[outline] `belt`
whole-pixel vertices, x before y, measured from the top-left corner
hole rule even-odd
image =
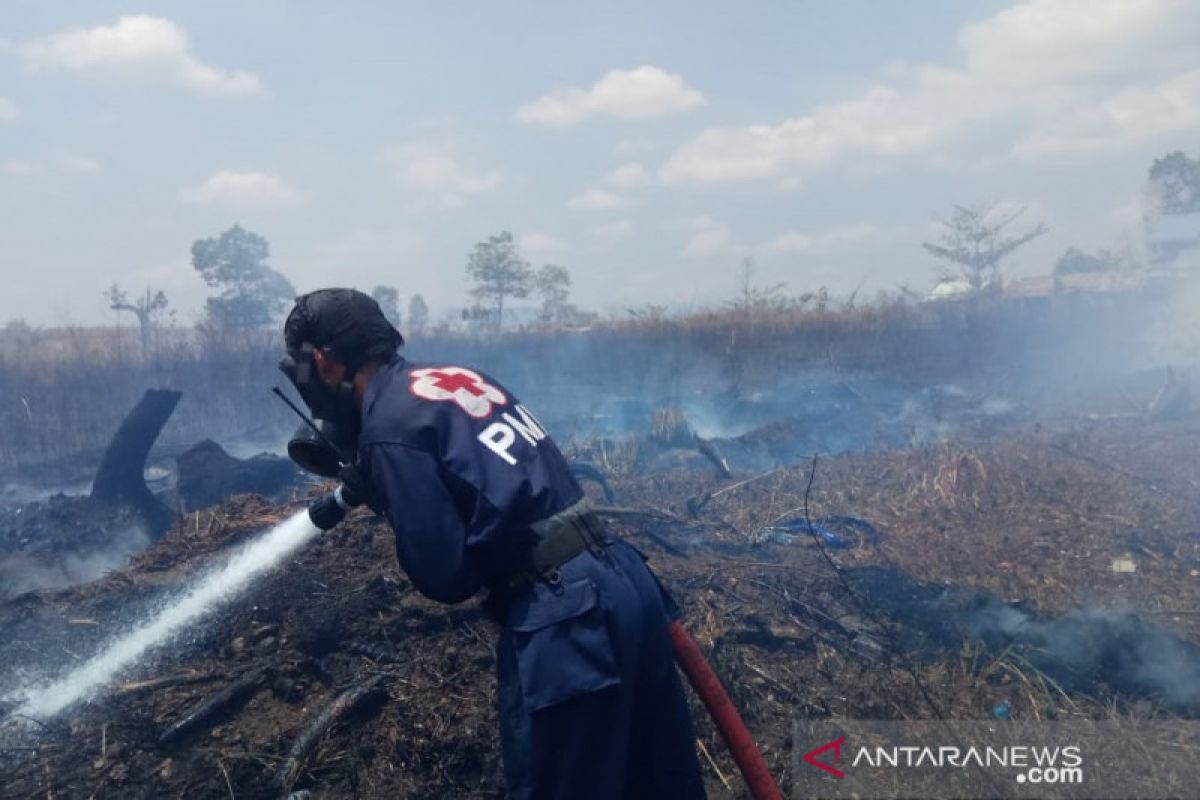
[[[538,537],[538,541],[531,550],[526,567],[515,572],[506,582],[509,588],[515,588],[526,582],[545,581],[552,584],[558,583],[560,579],[558,568],[584,551],[590,551],[598,557],[605,557],[604,547],[609,542],[604,526],[586,498],[564,510],[530,526]]]

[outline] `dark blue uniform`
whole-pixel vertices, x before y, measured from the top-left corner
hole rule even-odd
[[[487,587],[501,600],[497,613],[503,625],[497,651],[502,742],[509,789],[514,798],[703,798],[690,718],[665,632],[673,608],[637,550],[621,541],[608,545],[600,556],[584,551],[561,566],[559,583],[537,582],[506,592],[508,579],[524,567],[536,536],[530,526],[574,505],[584,496],[567,463],[536,418],[505,389],[485,375],[461,367],[412,364],[398,358],[380,368],[365,390],[359,457],[395,533],[399,562],[420,592],[447,604],[463,601]]]

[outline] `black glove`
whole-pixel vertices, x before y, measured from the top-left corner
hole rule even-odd
[[[319,498],[310,505],[308,510],[310,519],[316,527],[322,530],[328,530],[340,523],[351,509],[365,504],[378,514],[382,513],[382,508],[370,482],[355,465],[346,465],[339,471],[339,477],[341,484],[336,490]]]
[[[342,484],[341,489],[341,497],[345,505],[352,507],[366,505],[377,514],[381,514],[383,510],[378,498],[370,481],[355,464],[342,467],[338,477]]]

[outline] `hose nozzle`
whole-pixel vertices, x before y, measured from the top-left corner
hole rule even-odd
[[[314,526],[323,531],[328,531],[341,522],[352,508],[343,498],[344,486],[338,486],[335,490],[319,498],[310,504],[308,511],[309,517]]]

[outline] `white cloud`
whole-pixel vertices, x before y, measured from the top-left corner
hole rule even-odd
[[[33,162],[22,160],[5,160],[0,162],[0,174],[11,176],[27,176],[41,173],[41,168]]]
[[[10,122],[16,120],[20,115],[18,107],[11,99],[4,97],[0,97],[0,122]]]
[[[568,199],[567,206],[574,209],[605,210],[621,208],[627,206],[627,201],[622,196],[601,188],[589,188],[583,192]]]
[[[694,182],[715,182],[784,177],[798,172],[805,173],[834,165],[853,155],[898,155],[924,148],[935,142],[940,132],[938,126],[926,118],[899,91],[878,85],[858,100],[816,108],[809,116],[787,120],[777,125],[757,125],[744,128],[705,130],[675,151],[660,170],[665,183]]]
[[[969,74],[1004,80],[1009,85],[1038,86],[1050,80],[1063,83],[1113,78],[1122,80],[1130,76],[1194,64],[1195,23],[1200,20],[1200,11],[1194,4],[1175,0],[1025,0],[979,22],[966,25],[958,36]]]
[[[732,247],[732,240],[730,232],[727,227],[708,216],[701,216],[691,220],[689,226],[692,232],[683,252],[686,257],[703,257],[710,256]]]
[[[419,142],[391,146],[383,154],[384,162],[404,185],[432,197],[440,204],[451,207],[460,205],[467,197],[493,191],[501,185],[503,178],[498,170],[482,170],[463,163],[457,157],[440,146]]]
[[[91,175],[99,172],[101,168],[99,162],[92,158],[70,153],[59,153],[50,156],[33,160],[8,160],[0,162],[0,174],[12,176],[25,176],[58,174],[73,175]]]
[[[57,68],[81,73],[132,76],[169,83],[202,93],[232,95],[248,95],[262,93],[260,78],[248,72],[227,70],[205,64],[192,55],[186,30],[170,20],[146,15],[122,16],[114,25],[89,28],[73,28],[25,43],[17,49],[29,69]]]
[[[835,251],[854,248],[871,242],[880,236],[880,230],[870,223],[837,227],[823,231],[811,232],[787,232],[750,248],[753,252],[761,254],[827,254]]]
[[[264,207],[292,205],[301,199],[300,193],[276,176],[260,172],[240,172],[222,169],[194,187],[187,187],[179,191],[179,198],[182,202],[198,205],[249,207]]]
[[[649,184],[652,180],[651,174],[640,162],[630,162],[618,166],[604,178],[604,184],[619,188],[635,188]]]
[[[1116,93],[1097,105],[1082,109],[1075,115],[1053,121],[1042,128],[1029,132],[1014,144],[1013,151],[1016,156],[1027,159],[1088,156],[1172,133],[1200,130],[1200,70],[1195,70],[1152,86],[1137,86]]]
[[[562,252],[565,248],[565,243],[553,236],[543,232],[532,232],[518,236],[517,243],[520,250],[525,256],[534,259],[543,259]]]
[[[598,115],[629,119],[649,119],[674,115],[706,103],[702,93],[686,85],[682,77],[652,65],[644,65],[630,70],[615,69],[606,73],[589,88],[557,88],[545,95],[516,109],[516,118],[522,122],[562,127],[576,124],[589,117]]]
[[[635,232],[635,227],[633,222],[628,219],[620,219],[595,226],[592,230],[593,234],[601,238],[615,241],[630,238]]]
[[[853,98],[818,105],[805,114],[774,123],[704,130],[674,151],[660,169],[660,177],[670,184],[768,179],[785,180],[828,169],[905,157],[943,158],[943,151],[975,129],[992,136],[1014,129],[1011,155],[1027,158],[1043,158],[1121,148],[1169,133],[1195,131],[1199,126],[1200,80],[1197,76],[1194,31],[1200,28],[1200,4],[1161,0],[1132,3],[1121,0],[1027,0],[979,22],[964,26],[959,35],[962,66],[897,64],[884,69],[883,80]]]

